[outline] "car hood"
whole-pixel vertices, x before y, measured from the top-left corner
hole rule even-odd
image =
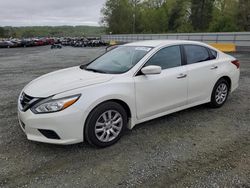
[[[47,74],[40,77],[36,79],[31,82],[24,88],[24,92],[28,95],[35,97],[48,97],[56,94],[75,89],[95,84],[106,82],[112,79],[112,75],[92,72],[80,69],[78,65],[77,67],[75,67],[64,69]]]

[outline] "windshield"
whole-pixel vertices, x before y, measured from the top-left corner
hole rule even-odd
[[[108,52],[101,56],[85,67],[85,70],[93,71],[96,72],[114,74],[118,74],[126,72],[129,70],[141,60],[152,48],[148,47],[144,47],[126,46],[120,46]]]

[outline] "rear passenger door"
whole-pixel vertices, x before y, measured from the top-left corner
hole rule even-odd
[[[217,52],[213,50],[207,48],[203,46],[195,45],[183,45],[184,50],[186,59],[186,64],[188,75],[188,104],[203,102],[210,100],[212,90],[217,77],[218,64],[216,60]]]

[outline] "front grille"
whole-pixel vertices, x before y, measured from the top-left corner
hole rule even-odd
[[[33,98],[34,100],[34,98],[28,95],[23,92],[20,98],[20,104],[21,104],[23,108],[30,103],[30,100],[31,102]]]
[[[38,98],[33,97],[28,95],[23,92],[20,97],[20,103],[22,110],[22,111],[26,111],[28,109],[38,101]]]

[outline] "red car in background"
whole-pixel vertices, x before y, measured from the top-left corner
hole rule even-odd
[[[50,38],[46,38],[46,44],[51,45],[55,43],[54,39]]]
[[[36,46],[40,46],[45,45],[45,42],[43,40],[39,39],[35,39],[34,42],[35,47]]]

